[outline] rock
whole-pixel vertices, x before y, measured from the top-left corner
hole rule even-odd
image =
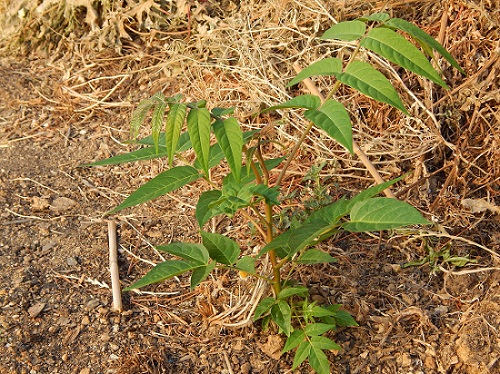
[[[55,213],[61,213],[66,212],[77,206],[78,204],[76,201],[65,197],[58,197],[53,200],[51,205],[50,205],[49,209]]]
[[[46,304],[44,303],[36,303],[35,305],[31,306],[28,310],[30,317],[35,318],[42,312]]]

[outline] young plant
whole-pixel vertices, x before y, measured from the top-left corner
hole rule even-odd
[[[156,248],[176,257],[158,264],[142,278],[125,289],[130,290],[163,281],[186,272],[191,272],[191,288],[195,288],[216,268],[229,269],[266,280],[272,289],[272,295],[261,300],[255,311],[254,320],[261,319],[266,327],[271,321],[287,337],[283,352],[295,350],[293,369],[307,359],[312,368],[319,373],[329,373],[329,363],[325,351],[341,349],[328,334],[339,326],[356,326],[354,319],[338,305],[320,305],[310,300],[307,287],[296,283],[294,276],[300,265],[333,263],[337,260],[315,245],[342,231],[357,232],[388,230],[410,225],[424,225],[428,223],[415,208],[400,200],[377,196],[400,178],[368,188],[351,199],[342,198],[316,210],[303,213],[303,220],[284,230],[277,228],[275,212],[281,210],[281,182],[302,143],[312,128],[316,125],[353,154],[352,123],[345,106],[333,98],[341,83],[407,114],[406,108],[390,81],[367,60],[363,59],[360,51],[370,51],[378,56],[447,88],[446,84],[428,60],[436,52],[461,71],[455,60],[440,44],[419,28],[408,22],[382,13],[336,24],[325,32],[321,39],[333,39],[358,43],[348,62],[332,56],[316,62],[301,71],[288,85],[294,85],[312,76],[322,75],[334,76],[337,81],[325,100],[315,95],[302,95],[266,110],[297,108],[304,110],[303,116],[309,123],[292,150],[278,158],[265,158],[262,147],[268,140],[257,131],[244,132],[233,114],[233,108],[219,108],[207,109],[205,101],[185,102],[181,96],[166,97],[160,92],[141,102],[133,114],[131,121],[131,137],[136,138],[139,129],[151,110],[152,136],[136,141],[145,147],[129,153],[94,163],[89,165],[105,165],[167,157],[169,168],[136,190],[109,214],[149,201],[203,178],[208,189],[199,196],[195,215],[200,231],[201,243],[170,243]],[[245,253],[237,242],[231,238],[204,229],[212,217],[221,216],[232,217],[238,213],[261,233],[262,249],[255,255]],[[211,171],[224,160],[231,171],[220,181]],[[182,156],[186,150],[193,150],[197,159],[190,165]],[[423,53],[398,32],[404,32],[420,45]],[[274,169],[284,162],[280,174],[271,178]],[[271,270],[260,265],[267,256]]]

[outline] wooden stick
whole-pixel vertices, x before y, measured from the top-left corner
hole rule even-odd
[[[385,182],[367,156],[353,139],[353,149],[355,153],[378,184]],[[323,103],[325,99],[313,82],[308,78],[307,78],[302,81],[309,91],[320,98]],[[396,198],[393,192],[388,188],[383,191],[386,196],[392,198]],[[295,62],[293,66],[296,72],[300,73],[301,69],[299,65]]]
[[[116,222],[113,220],[109,220],[108,223],[109,254],[109,260],[111,279],[113,302],[113,310],[120,312],[122,311],[121,289],[120,284],[118,263],[117,248],[117,233]]]

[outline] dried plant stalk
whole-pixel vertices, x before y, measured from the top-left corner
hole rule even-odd
[[[116,222],[113,220],[109,220],[108,223],[109,254],[109,260],[111,279],[112,288],[113,304],[113,309],[120,312],[122,311],[121,289],[120,285],[117,252],[117,235]]]

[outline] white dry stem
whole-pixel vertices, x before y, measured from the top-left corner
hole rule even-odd
[[[122,309],[121,290],[120,284],[118,263],[117,254],[117,241],[116,222],[113,220],[109,220],[108,223],[109,252],[109,259],[111,279],[112,290],[113,300],[113,309],[121,313]]]

